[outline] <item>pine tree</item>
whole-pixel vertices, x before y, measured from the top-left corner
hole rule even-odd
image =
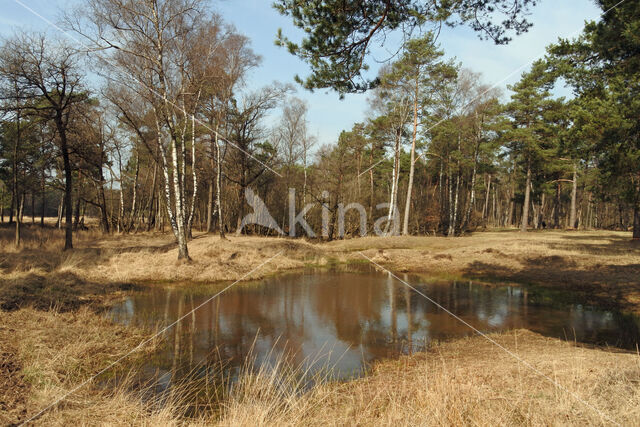
[[[616,188],[621,199],[632,205],[634,213],[633,239],[640,239],[640,119],[640,77],[637,71],[640,67],[640,2],[617,2],[613,0],[598,0],[605,13],[600,21],[588,23],[582,35],[575,41],[561,40],[549,50],[556,63],[557,73],[563,76],[573,87],[576,94],[584,105],[590,105],[597,108],[596,113],[608,117],[603,127],[595,130],[600,139],[594,146],[602,183],[611,189]]]
[[[428,25],[438,28],[444,24],[451,26],[468,25],[483,38],[489,38],[497,44],[504,44],[510,41],[509,32],[525,33],[531,25],[525,17],[530,7],[535,5],[535,0],[461,0],[457,1],[391,0],[372,1],[354,0],[309,0],[302,2],[298,0],[276,0],[274,6],[282,15],[290,17],[294,25],[302,30],[306,36],[299,42],[293,42],[279,30],[275,44],[287,48],[290,53],[306,61],[311,66],[311,75],[304,80],[299,77],[295,78],[308,89],[332,88],[342,93],[365,91],[376,85],[376,81],[368,79],[364,73],[368,68],[366,59],[370,52],[371,44],[392,31],[399,30],[410,36],[415,29]]]
[[[531,191],[534,174],[539,172],[549,156],[549,139],[548,116],[553,103],[550,92],[553,81],[547,75],[545,62],[537,61],[532,66],[531,70],[523,75],[521,80],[509,88],[514,92],[507,107],[507,112],[511,118],[513,127],[509,135],[510,140],[507,147],[514,153],[514,157],[525,171],[524,197],[520,230],[526,233],[529,221],[529,207],[531,200]]]

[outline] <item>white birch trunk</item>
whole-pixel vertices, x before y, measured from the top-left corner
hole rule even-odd
[[[390,204],[388,214],[386,229],[386,234],[389,234],[390,232],[395,233],[395,223],[393,229],[390,228],[391,224],[395,217],[396,212],[397,196],[397,192],[399,177],[399,157],[400,141],[401,135],[398,130],[396,137],[395,145],[394,150],[394,159],[392,175],[392,184],[390,198]]]
[[[410,162],[409,180],[408,183],[407,192],[404,215],[403,228],[402,235],[409,235],[408,226],[410,214],[411,202],[412,191],[415,169],[415,152],[417,133],[417,92],[416,97],[414,101],[414,121]],[[416,93],[417,91],[417,82],[416,84]]]

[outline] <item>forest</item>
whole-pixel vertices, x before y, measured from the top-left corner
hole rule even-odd
[[[411,39],[393,61],[382,68],[370,91],[368,120],[342,132],[337,142],[319,147],[309,128],[306,103],[295,96],[292,84],[276,83],[251,92],[245,89],[244,78],[262,61],[247,38],[214,13],[203,13],[204,3],[169,1],[158,15],[149,16],[142,5],[123,9],[117,0],[100,0],[86,10],[69,13],[65,23],[82,38],[82,49],[57,36],[19,32],[3,41],[0,56],[2,122],[0,126],[0,218],[15,226],[15,244],[20,245],[20,224],[26,221],[45,223],[45,217],[56,217],[57,227],[66,229],[65,249],[72,248],[72,230],[86,226],[85,217],[96,217],[104,233],[171,230],[180,246],[180,257],[188,257],[187,244],[193,230],[224,233],[274,234],[270,228],[240,225],[247,212],[247,188],[259,196],[286,234],[291,234],[289,208],[299,213],[309,202],[326,208],[331,214],[326,239],[356,236],[360,226],[358,211],[348,212],[342,232],[337,227],[338,206],[357,202],[368,210],[367,231],[372,233],[374,218],[387,216],[386,234],[457,236],[476,229],[497,227],[634,230],[634,237],[640,237],[640,174],[634,45],[623,13],[587,27],[577,40],[560,40],[511,87],[509,98],[456,60],[445,60],[433,31]],[[314,230],[321,221],[319,207],[308,209],[305,218]],[[554,96],[560,86],[569,96]]]

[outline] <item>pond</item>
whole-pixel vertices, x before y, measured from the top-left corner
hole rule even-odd
[[[254,283],[238,283],[194,312],[188,313],[221,290],[223,286],[181,286],[177,288],[151,287],[146,291],[135,294],[113,308],[109,315],[118,322],[156,327],[170,324],[186,314],[185,318],[167,331],[164,343],[153,357],[146,360],[141,375],[145,380],[155,378],[159,392],[179,380],[181,375],[208,375],[206,367],[221,363],[232,378],[239,371],[250,353],[255,365],[270,366],[283,357],[294,366],[301,366],[308,376],[320,369],[330,368],[335,379],[344,379],[360,375],[370,362],[422,350],[435,341],[473,335],[470,328],[390,275],[367,269],[360,271],[334,269],[330,270],[311,270],[268,278]],[[421,276],[401,275],[401,278],[482,332],[524,328],[546,335],[574,341],[634,349],[640,338],[640,323],[637,318],[619,313],[565,302],[566,298],[532,293],[519,286],[485,286],[467,281],[432,282]]]

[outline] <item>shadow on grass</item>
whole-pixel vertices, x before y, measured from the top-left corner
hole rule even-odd
[[[11,311],[26,307],[31,307],[41,310],[55,309],[62,312],[74,310],[85,304],[96,304],[101,307],[108,301],[108,297],[112,298],[118,295],[135,289],[135,285],[124,283],[100,283],[88,281],[68,272],[61,273],[50,273],[43,275],[33,273],[28,275],[14,278],[0,278],[0,310]]]
[[[539,285],[545,287],[573,293],[581,302],[603,306],[620,308],[640,312],[640,263],[624,265],[605,265],[597,264],[588,268],[584,268],[561,256],[541,256],[521,259],[522,268],[514,269],[503,266],[477,261],[469,265],[464,271],[464,276],[485,280],[492,280],[513,281],[526,284]]]
[[[551,249],[570,251],[576,252],[580,254],[599,255],[636,255],[640,258],[640,242],[636,240],[632,240],[630,236],[612,235],[602,236],[576,235],[569,233],[560,236],[565,242],[558,243],[552,242],[546,244]]]

